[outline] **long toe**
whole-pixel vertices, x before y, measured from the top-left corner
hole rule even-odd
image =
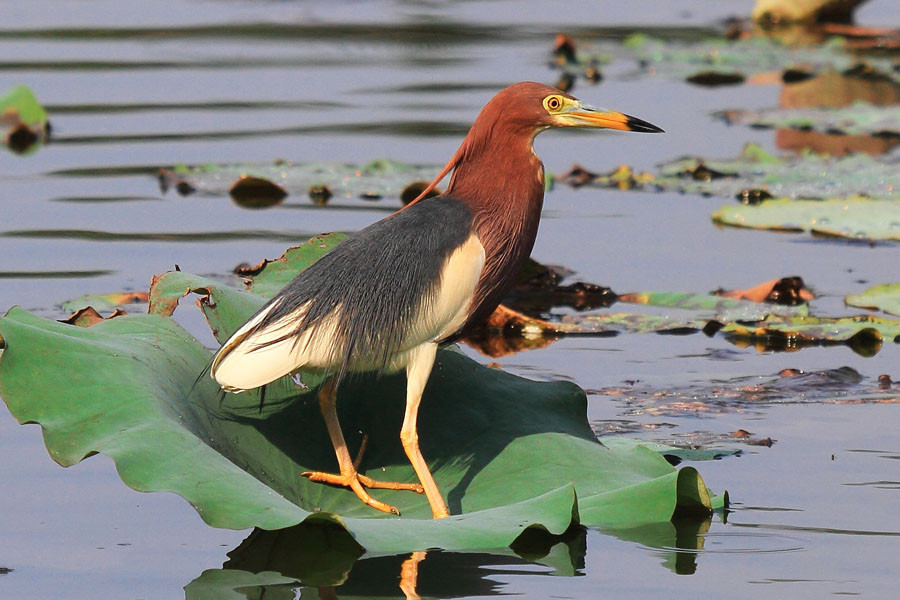
[[[372,489],[388,489],[395,490],[412,491],[419,494],[424,494],[425,491],[423,486],[418,483],[410,483],[383,481],[373,479],[364,475],[358,474],[358,479],[363,486]]]
[[[312,481],[322,483],[344,487],[349,487],[362,502],[376,509],[386,513],[389,513],[400,516],[400,512],[396,507],[380,501],[374,498],[366,492],[361,482],[358,474],[354,473],[346,474],[337,474],[314,471],[302,472],[301,476],[305,477]],[[389,488],[392,489],[407,489],[405,488]],[[400,485],[412,485],[410,484],[397,484]]]

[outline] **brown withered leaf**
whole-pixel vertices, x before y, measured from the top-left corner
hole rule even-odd
[[[888,106],[900,102],[900,85],[888,75],[882,74],[862,63],[842,72],[828,71],[813,77],[783,86],[780,93],[779,104],[782,108],[835,108],[847,106],[859,101],[864,101],[875,105]]]
[[[495,358],[515,353],[524,350],[544,347],[554,342],[557,337],[552,333],[555,327],[549,322],[526,315],[501,304],[480,327],[462,341],[487,356]]]
[[[494,311],[484,323],[483,328],[487,330],[519,334],[533,334],[540,335],[547,331],[554,331],[555,327],[552,323],[538,318],[532,317],[501,304]]]
[[[81,327],[89,327],[102,321],[111,319],[127,314],[124,310],[117,308],[108,316],[104,317],[92,307],[88,306],[77,311],[67,318],[59,321],[61,322]]]
[[[742,290],[716,290],[714,294],[725,298],[748,300],[756,302],[766,302],[779,305],[794,306],[806,303],[815,298],[813,293],[806,288],[802,278],[798,276],[791,276],[765,282],[754,287]]]
[[[778,148],[786,150],[799,151],[806,150],[819,154],[841,157],[849,154],[864,153],[874,156],[879,156],[889,152],[900,144],[900,136],[876,135],[858,135],[836,134],[793,128],[777,128],[775,134],[775,143]]]
[[[171,316],[174,312],[178,305],[179,298],[190,294],[190,287],[185,287],[184,292],[180,297],[168,296],[162,298],[153,296],[153,291],[157,286],[158,282],[162,279],[165,274],[157,274],[152,277],[150,285],[151,293],[149,300],[150,304],[148,311],[152,314],[157,314],[165,316]]]

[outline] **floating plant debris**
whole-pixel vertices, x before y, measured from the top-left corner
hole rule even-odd
[[[17,154],[25,154],[31,152],[48,139],[50,131],[50,127],[45,109],[40,104],[31,90],[23,85],[13,87],[8,93],[0,97],[0,132],[5,131],[4,140],[6,147]]]
[[[325,162],[317,163],[295,163],[281,160],[271,164],[243,164],[188,166],[183,165],[164,170],[160,176],[164,191],[174,186],[182,185],[199,194],[225,196],[236,182],[243,178],[253,181],[266,180],[268,190],[278,189],[286,195],[304,196],[308,194],[311,187],[327,187],[335,197],[360,198],[399,198],[402,192],[413,180],[432,180],[440,170],[440,165],[430,166],[412,165],[389,160],[377,160],[361,165]],[[265,197],[275,197],[274,192]]]
[[[288,195],[285,189],[269,180],[264,178],[242,174],[229,188],[228,193],[237,204],[246,208],[266,208],[277,205]]]

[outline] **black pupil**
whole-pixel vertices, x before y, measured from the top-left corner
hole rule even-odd
[[[550,106],[553,110],[559,107],[559,100],[555,98],[554,98],[550,100]]]

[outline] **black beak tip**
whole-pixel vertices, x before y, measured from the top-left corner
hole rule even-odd
[[[627,117],[627,125],[630,131],[649,133],[666,133],[663,129],[644,120],[630,116]]]

